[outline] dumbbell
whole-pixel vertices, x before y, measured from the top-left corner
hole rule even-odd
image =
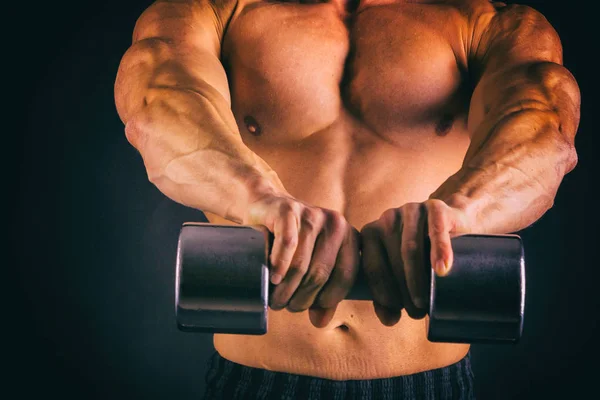
[[[268,299],[270,289],[269,272],[269,232],[254,226],[217,225],[206,223],[184,223],[181,228],[177,245],[175,291],[176,322],[179,330],[189,332],[261,335],[267,333]],[[469,234],[453,237],[451,241],[454,259],[450,272],[444,277],[436,276],[429,264],[429,295],[426,330],[428,340],[434,342],[471,343],[517,343],[523,333],[525,286],[524,251],[521,238],[517,235],[481,235]],[[346,300],[373,300],[363,275],[360,273]],[[426,237],[426,252],[429,243]]]

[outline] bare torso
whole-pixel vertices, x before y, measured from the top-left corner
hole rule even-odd
[[[241,0],[224,36],[222,57],[229,79],[233,110],[245,144],[262,158],[277,172],[287,191],[295,197],[312,205],[340,211],[356,229],[380,217],[382,211],[411,202],[424,201],[442,182],[459,169],[470,141],[466,126],[469,107],[470,85],[466,76],[465,40],[466,24],[458,11],[448,5],[412,3],[401,1],[365,0],[349,15],[341,3],[299,4]],[[307,312],[269,311],[268,334],[262,336],[214,335],[215,348],[226,358],[245,365],[333,379],[370,379],[408,374],[449,365],[464,357],[469,345],[431,343],[426,338],[426,319],[414,320],[403,314],[399,324],[387,328],[377,319],[371,301],[342,301],[334,318],[326,328],[318,329],[311,325]],[[206,214],[212,223],[227,223],[211,214]]]

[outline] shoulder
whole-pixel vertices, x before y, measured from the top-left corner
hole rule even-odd
[[[516,3],[508,4],[504,2],[484,0],[448,0],[444,2],[456,9],[461,16],[463,24],[467,49],[472,50],[486,48],[496,43],[504,43],[507,47],[517,43],[522,44],[529,40],[544,41],[555,46],[560,46],[560,40],[554,28],[545,16],[532,6]]]
[[[528,5],[517,3],[509,3],[497,1],[483,0],[446,0],[440,2],[455,9],[465,18],[471,21],[475,21],[483,19],[490,21],[494,19],[514,20],[515,21],[526,19],[540,21],[545,19],[541,12]]]
[[[548,26],[550,25],[544,15],[532,6],[518,3],[508,3],[496,1],[482,0],[449,0],[448,3],[451,3],[473,26],[486,27],[491,24],[498,25],[493,29],[506,30],[510,30],[518,26],[528,25],[533,26]]]
[[[145,31],[149,28],[155,30],[160,30],[170,33],[177,33],[177,36],[185,36],[188,32],[201,30],[214,32],[221,37],[237,5],[238,0],[156,0],[141,14],[136,23],[136,31]]]

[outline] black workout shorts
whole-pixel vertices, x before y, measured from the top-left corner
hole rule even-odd
[[[440,399],[465,400],[474,399],[473,373],[471,367],[469,354],[457,363],[441,368],[410,375],[370,380],[353,380],[339,381],[271,371],[243,366],[225,359],[216,352],[210,358],[206,378],[205,400],[222,399],[315,400],[371,400],[421,399],[434,400]]]

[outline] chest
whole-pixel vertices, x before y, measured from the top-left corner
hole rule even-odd
[[[256,118],[264,129],[276,131],[284,128],[288,135],[301,135],[305,132],[316,132],[329,126],[343,107],[379,132],[392,132],[417,124],[435,124],[454,117],[465,109],[466,89],[465,69],[457,55],[457,40],[460,29],[456,23],[457,17],[452,9],[425,4],[384,3],[368,0],[351,13],[346,13],[335,3],[310,4],[259,2],[248,5],[236,15],[228,31],[224,46],[225,64],[229,75],[233,109],[241,125],[248,116]]]

